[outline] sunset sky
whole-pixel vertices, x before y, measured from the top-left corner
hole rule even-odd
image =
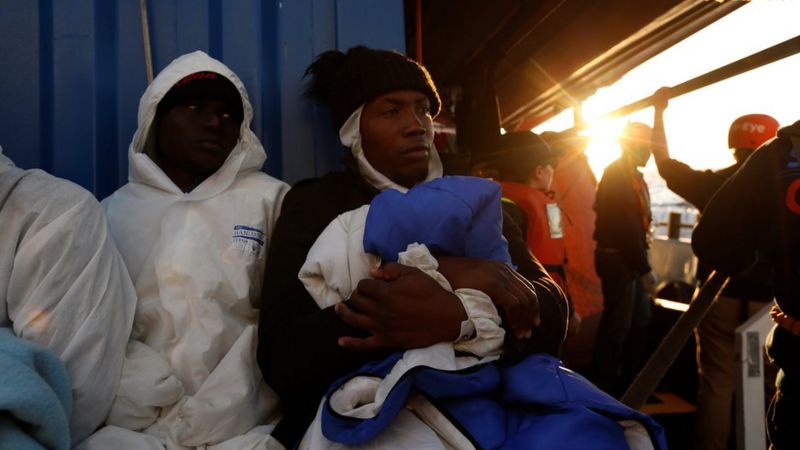
[[[800,1],[780,0],[756,0],[744,6],[639,66],[613,85],[602,89],[583,103],[584,119],[591,123],[592,118],[652,94],[659,86],[673,86],[800,34]],[[800,55],[796,55],[672,100],[664,115],[671,156],[696,168],[721,168],[733,163],[731,152],[727,148],[727,133],[729,125],[736,117],[751,113],[770,114],[784,126],[800,120]],[[586,152],[594,171],[599,178],[604,167],[620,155],[616,136],[629,119],[652,124],[653,108],[648,108],[625,118],[602,124],[593,124],[586,133],[593,139]],[[538,127],[533,131],[560,130],[572,127],[572,111],[568,110]],[[644,171],[655,171],[652,159]]]

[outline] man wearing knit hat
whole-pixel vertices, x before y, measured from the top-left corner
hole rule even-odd
[[[314,241],[328,224],[339,215],[369,203],[380,192],[388,188],[404,192],[416,184],[442,176],[442,166],[434,147],[432,119],[438,112],[441,104],[434,85],[425,68],[400,54],[358,46],[345,53],[334,51],[323,53],[306,71],[311,78],[307,93],[313,100],[328,105],[342,144],[348,149],[344,157],[345,170],[297,183],[285,198],[269,252],[259,330],[259,363],[266,379],[281,397],[284,416],[272,435],[290,447],[299,441],[310,424],[325,391],[332,382],[367,363],[384,357],[392,351],[423,347],[460,339],[469,315],[457,297],[442,288],[421,271],[390,263],[372,273],[375,279],[362,280],[348,301],[321,310],[296,277]],[[529,282],[502,263],[454,257],[439,257],[439,270],[454,288],[475,288],[487,293],[499,310],[509,331],[506,347],[523,347],[525,352],[540,351],[555,354],[564,335],[566,307],[564,297],[540,265],[530,258],[518,230],[515,236],[506,235],[514,261]],[[389,271],[400,276],[390,280]]]

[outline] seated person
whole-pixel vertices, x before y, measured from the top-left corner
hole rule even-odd
[[[177,58],[154,79],[140,101],[139,126],[130,147],[130,182],[103,201],[110,226],[132,278],[139,298],[122,383],[107,426],[94,437],[95,449],[116,446],[156,448],[170,447],[243,448],[271,445],[267,427],[256,428],[276,413],[278,397],[265,385],[255,363],[256,328],[266,250],[287,184],[260,172],[267,155],[249,126],[253,113],[242,81],[225,65],[199,51]]]
[[[264,299],[259,330],[259,363],[267,381],[282,398],[284,416],[272,435],[289,447],[297,445],[310,425],[328,387],[338,379],[373,361],[391,361],[392,351],[427,347],[459,340],[471,315],[458,298],[420,270],[389,262],[371,273],[376,278],[360,280],[348,301],[321,309],[297,278],[311,248],[326,226],[340,214],[368,204],[380,192],[390,188],[404,193],[417,184],[442,176],[441,161],[432,146],[432,118],[439,110],[439,98],[426,70],[398,53],[355,47],[344,54],[334,51],[323,54],[307,71],[312,76],[308,95],[329,106],[342,143],[350,150],[345,157],[346,170],[299,183],[288,193],[272,241],[265,276]],[[437,257],[438,269],[454,290],[472,288],[485,292],[496,305],[507,331],[505,353],[557,352],[565,333],[566,303],[562,293],[526,248],[518,229],[504,219],[503,226],[512,259],[529,282],[501,262],[453,256]],[[519,346],[521,352],[506,351]]]
[[[135,292],[123,262],[112,240],[100,205],[91,193],[72,183],[52,176],[40,170],[20,170],[0,151],[0,327],[9,328],[15,336],[48,348],[65,364],[71,382],[73,411],[67,436],[59,436],[58,441],[66,440],[66,446],[80,442],[101,425],[109,412],[119,381],[136,302]],[[0,438],[0,448],[18,448],[7,446]],[[12,370],[4,363],[1,371]]]
[[[557,438],[562,445],[581,449],[590,434],[594,448],[612,448],[629,444],[634,448],[653,448],[645,429],[638,422],[652,425],[650,421],[596,390],[587,380],[564,369],[555,358],[538,355],[502,369],[486,365],[497,360],[502,351],[504,334],[499,316],[489,297],[479,290],[462,288],[454,291],[466,308],[475,331],[462,333],[467,339],[406,350],[376,364],[367,364],[331,387],[318,416],[301,444],[301,448],[323,448],[337,443],[364,444],[382,448],[405,448],[442,443],[462,449],[467,441],[478,441],[479,447],[494,448],[497,443],[534,436],[540,445],[557,435],[536,425],[551,418],[556,407],[560,413],[560,430],[574,435],[571,439]],[[438,271],[438,263],[433,254],[484,258],[512,264],[501,230],[500,187],[494,182],[472,177],[444,177],[414,186],[405,194],[389,188],[374,197],[370,204],[342,214],[327,226],[310,250],[299,277],[321,309],[349,299],[357,284],[379,268],[381,261],[393,261],[422,270],[444,288],[453,291],[448,282]],[[536,390],[556,378],[568,394],[556,401]],[[479,405],[487,410],[480,425],[465,419],[464,412]],[[461,427],[449,427],[437,411],[441,408]],[[591,433],[581,433],[588,410],[593,417]],[[498,401],[490,392],[499,391],[502,379],[504,396],[513,400]],[[426,395],[420,397],[409,393],[411,384]],[[383,280],[392,280],[401,275],[383,273]],[[430,382],[447,380],[446,389]],[[400,407],[407,404],[413,408],[413,414]],[[619,423],[622,417],[634,420]],[[438,398],[432,404],[426,398]]]

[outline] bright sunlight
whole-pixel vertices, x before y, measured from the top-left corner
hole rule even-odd
[[[582,133],[592,137],[586,153],[595,174],[600,177],[604,168],[619,156],[618,134],[629,120],[652,124],[652,108],[645,109],[622,119],[592,123],[592,119],[619,107],[650,95],[661,86],[672,86],[798,35],[797,19],[800,15],[800,1],[759,0],[744,6],[632,70],[613,85],[602,89],[583,103],[583,114],[590,127]],[[735,162],[727,146],[727,129],[735,118],[744,114],[759,113],[772,115],[783,125],[788,125],[800,119],[800,83],[796,75],[800,72],[800,55],[795,55],[700,90],[672,99],[664,117],[671,156],[696,168],[722,168]],[[572,111],[566,110],[533,130],[537,133],[548,130],[559,131],[573,126]],[[652,160],[644,171],[656,171]]]

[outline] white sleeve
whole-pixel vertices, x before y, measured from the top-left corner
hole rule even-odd
[[[321,309],[334,305],[350,298],[359,281],[370,277],[370,270],[380,266],[380,258],[375,255],[364,253],[363,246],[364,226],[369,205],[364,206],[341,214],[326,227],[312,246],[298,275],[306,289]]]
[[[138,341],[131,340],[128,345],[118,390],[108,415],[107,424],[131,430],[141,430],[149,426],[156,421],[162,409],[172,405],[179,401],[185,392],[182,383],[175,375],[169,363],[165,357],[148,346]]]
[[[47,202],[32,219],[17,247],[7,291],[8,315],[16,335],[43,345],[54,351],[66,365],[72,381],[74,402],[71,426],[73,444],[82,441],[105,420],[117,387],[136,305],[136,295],[123,262],[112,241],[100,206],[91,194],[67,183],[57,189],[61,193],[47,194],[43,202]]]
[[[464,288],[455,290],[467,313],[469,321],[474,328],[474,337],[459,341],[454,343],[454,348],[459,351],[468,352],[480,357],[492,356],[501,354],[505,336],[505,331],[501,325],[501,319],[494,304],[488,295],[478,290]]]
[[[277,394],[263,382],[255,360],[255,351],[258,339],[255,325],[251,325],[246,327],[225,355],[196,392],[191,395],[184,395],[174,406],[164,409],[155,423],[144,431],[148,434],[159,436],[169,449],[175,448],[192,447],[202,448],[212,443],[218,443],[246,433],[260,424],[260,418],[267,417],[270,411],[275,411],[279,400]]]

